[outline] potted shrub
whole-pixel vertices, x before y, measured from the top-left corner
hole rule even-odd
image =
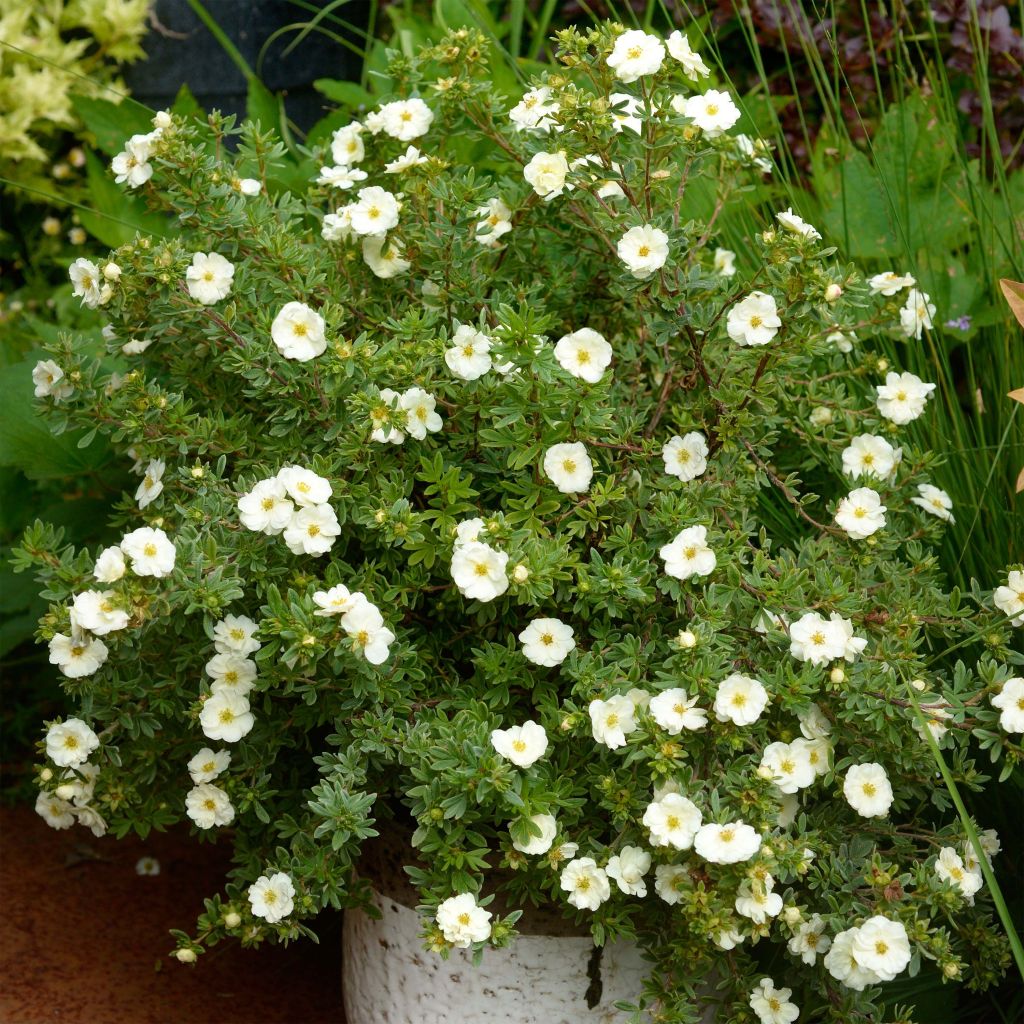
[[[78,294],[107,313],[111,364],[83,361],[69,336],[36,371],[36,388],[56,429],[88,424],[134,460],[141,483],[111,511],[122,542],[103,551],[70,549],[45,525],[30,530],[17,558],[38,573],[52,604],[39,629],[77,707],[42,742],[40,812],[57,828],[78,822],[122,834],[191,819],[200,835],[229,835],[236,866],[175,952],[186,963],[226,938],[250,944],[299,938],[323,906],[394,908],[410,901],[378,865],[397,859],[415,890],[414,946],[497,970],[534,913],[547,912],[590,938],[574,1004],[549,1004],[537,965],[480,1007],[461,1005],[459,983],[433,993],[436,1019],[573,1019],[603,1013],[600,949],[615,941],[645,950],[647,982],[622,998],[658,1021],[871,1018],[886,983],[929,966],[944,980],[989,985],[1008,960],[984,879],[999,841],[952,812],[935,760],[964,788],[982,784],[974,754],[1019,758],[1020,690],[1010,632],[1024,621],[1024,575],[1012,571],[993,591],[947,592],[929,549],[954,511],[928,475],[943,454],[911,446],[902,427],[928,412],[932,385],[870,355],[871,333],[892,332],[918,345],[935,307],[898,268],[865,282],[791,209],[761,216],[769,154],[736,129],[741,112],[678,32],[667,40],[612,25],[560,35],[560,65],[511,105],[495,97],[484,38],[464,29],[392,68],[395,97],[336,133],[304,195],[266,190],[282,146],[245,124],[235,155],[221,145],[230,121],[198,126],[159,114],[153,134],[131,139],[113,171],[181,226],[172,240],[135,239],[102,263],[71,268]],[[350,1006],[352,1020],[404,1019],[392,991],[418,983],[379,942],[374,1007]],[[434,957],[423,952],[410,970],[433,975]]]

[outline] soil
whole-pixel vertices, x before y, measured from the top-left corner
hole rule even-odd
[[[341,993],[341,914],[322,914],[314,926],[321,944],[302,941],[285,949],[268,945],[252,951],[223,942],[190,967],[167,957],[173,943],[166,931],[172,927],[191,932],[204,897],[216,891],[228,863],[228,845],[200,844],[183,828],[147,838],[96,839],[82,826],[59,832],[50,829],[29,807],[0,808],[0,906],[4,907],[0,947],[0,1024],[343,1024]],[[158,876],[138,876],[135,863],[143,856],[157,858],[161,870]]]

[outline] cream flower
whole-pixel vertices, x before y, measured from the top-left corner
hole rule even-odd
[[[983,886],[983,877],[979,869],[969,870],[954,847],[944,847],[940,851],[935,864],[935,872],[939,879],[948,883],[960,891],[969,904],[973,905],[975,895]]]
[[[650,803],[645,811],[642,821],[649,831],[651,844],[656,847],[669,846],[679,850],[688,849],[693,845],[694,839],[702,823],[702,814],[695,804],[687,798],[678,793],[668,793],[660,799]]]
[[[410,169],[415,166],[421,165],[427,162],[428,158],[420,152],[417,147],[410,145],[403,154],[394,160],[387,163],[384,168],[384,173],[390,174],[401,173]]]
[[[565,187],[565,180],[569,170],[565,152],[561,151],[553,153],[540,151],[524,167],[524,178],[532,187],[535,193],[543,199],[549,201],[561,194]]]
[[[803,962],[808,965],[815,964],[817,957],[826,953],[831,945],[831,940],[825,932],[825,920],[818,914],[814,914],[807,920],[801,923],[796,933],[788,942],[788,948],[791,953],[800,957]]]
[[[931,302],[928,294],[915,288],[910,289],[904,306],[900,311],[900,322],[903,333],[909,338],[921,339],[923,330],[932,328],[932,317],[936,311],[935,305]]]
[[[695,479],[706,471],[709,451],[705,434],[694,431],[681,436],[675,435],[663,446],[662,453],[666,473],[677,477],[685,482]]]
[[[748,918],[756,924],[761,925],[771,918],[777,917],[783,910],[783,897],[772,891],[775,881],[769,875],[763,882],[746,880],[740,884],[734,903],[734,908],[740,915]]]
[[[846,637],[839,624],[842,620],[826,619],[817,612],[808,612],[790,626],[789,630],[791,655],[798,660],[811,662],[816,665],[821,665],[845,656],[846,648]]]
[[[610,345],[601,334],[589,328],[582,328],[560,338],[554,348],[554,355],[561,367],[573,376],[592,384],[598,383],[611,361],[613,352]]]
[[[685,864],[672,863],[657,865],[655,869],[655,892],[664,902],[670,905],[676,905],[681,901],[683,893],[691,886],[689,867]]]
[[[163,481],[166,465],[163,460],[151,460],[146,468],[144,476],[134,496],[140,509],[145,509],[163,492],[164,486]]]
[[[548,745],[547,733],[542,726],[532,721],[528,721],[520,726],[513,726],[505,730],[496,729],[492,731],[490,737],[492,746],[499,755],[521,768],[528,768],[546,753]]]
[[[346,586],[339,584],[326,591],[316,591],[313,595],[313,601],[318,607],[314,614],[321,617],[342,615],[367,600],[361,592],[350,592]]]
[[[301,508],[294,514],[283,534],[283,538],[290,551],[295,554],[323,555],[329,551],[335,539],[341,532],[336,513],[332,506],[326,503]]]
[[[672,735],[679,735],[683,730],[698,731],[706,727],[707,721],[707,713],[704,709],[696,707],[697,697],[688,697],[686,690],[681,688],[670,688],[659,693],[652,697],[649,704],[649,710],[657,725]]]
[[[647,889],[644,876],[650,868],[652,861],[650,854],[638,847],[627,845],[621,849],[620,853],[610,858],[605,869],[608,877],[615,881],[619,890],[627,895],[646,897]]]
[[[884,296],[893,296],[903,289],[913,287],[916,283],[916,279],[909,275],[899,275],[892,271],[887,271],[871,277],[868,281],[872,294],[880,294]]]
[[[360,650],[370,664],[379,665],[388,659],[390,646],[396,638],[394,632],[385,626],[383,618],[378,608],[365,599],[356,603],[342,614],[341,625],[356,648]]]
[[[588,490],[593,476],[593,466],[585,445],[580,442],[569,442],[553,445],[545,451],[543,462],[543,471],[560,492],[568,494],[582,493]]]
[[[427,133],[433,121],[433,112],[421,98],[412,98],[405,100],[393,101],[382,105],[379,109],[383,131],[388,135],[400,141],[408,142]]]
[[[710,863],[723,864],[737,863],[749,860],[757,854],[761,846],[761,837],[755,829],[741,821],[722,824],[704,824],[697,831],[694,840],[694,849],[697,854]]]
[[[854,940],[858,933],[858,928],[843,930],[837,934],[823,960],[824,966],[834,978],[847,987],[859,992],[870,985],[876,984],[881,980],[874,972],[867,969],[858,961],[854,954],[853,947]]]
[[[166,577],[173,571],[176,560],[176,550],[174,544],[162,529],[156,528],[142,527],[127,534],[120,543],[120,548],[130,561],[132,572],[139,576]]]
[[[722,248],[716,248],[713,260],[713,269],[719,276],[726,277],[730,277],[734,276],[736,272],[735,261],[735,252]]]
[[[399,219],[400,203],[394,194],[378,186],[372,186],[359,189],[358,200],[348,208],[351,228],[357,234],[363,236],[383,235],[388,231],[397,226]]]
[[[281,871],[270,876],[262,875],[248,890],[248,898],[252,913],[272,924],[276,923],[289,915],[294,908],[295,887],[289,875]]]
[[[1008,574],[1007,583],[996,588],[993,592],[993,602],[996,608],[1009,618],[1012,626],[1019,626],[1024,625],[1024,571],[1012,570]]]
[[[665,57],[665,46],[659,38],[639,30],[631,30],[625,32],[616,39],[612,51],[606,59],[606,63],[614,72],[617,79],[626,84],[631,83],[644,76],[655,74],[660,68]]]
[[[421,388],[414,387],[407,390],[399,397],[399,408],[406,413],[405,431],[411,437],[421,440],[425,438],[428,432],[433,433],[442,429],[443,423],[441,417],[436,411],[436,398]]]
[[[306,468],[295,465],[286,465],[278,471],[276,478],[284,487],[287,493],[297,506],[302,507],[320,505],[328,501],[333,495],[331,484],[327,479]]]
[[[544,86],[527,91],[520,101],[509,112],[509,118],[518,130],[540,133],[548,132],[554,123],[551,116],[559,111],[558,101],[552,101],[552,93],[549,87]]]
[[[36,813],[52,828],[59,830],[70,828],[75,822],[74,808],[71,803],[63,800],[45,790],[41,790],[36,798],[35,809]]]
[[[952,501],[948,493],[930,484],[917,484],[918,497],[912,497],[910,501],[930,514],[950,523],[955,522],[952,512]]]
[[[714,552],[706,543],[707,529],[703,526],[694,526],[683,529],[672,541],[660,548],[658,556],[664,560],[666,574],[679,579],[690,579],[695,576],[706,576],[713,572],[717,564],[717,558]]]
[[[214,752],[210,747],[203,747],[187,764],[187,769],[194,784],[198,785],[211,782],[218,778],[229,766],[231,758],[230,752],[225,750]]]
[[[881,502],[878,493],[870,488],[862,487],[854,490],[839,502],[835,515],[835,521],[852,539],[859,540],[871,536],[886,525],[885,513],[887,509]]]
[[[472,893],[463,893],[444,900],[438,907],[435,918],[437,924],[445,938],[455,948],[467,948],[474,943],[486,941],[491,935],[491,912],[479,906]]]
[[[549,852],[557,833],[557,821],[553,815],[542,813],[533,815],[528,819],[539,831],[539,835],[532,835],[526,843],[521,843],[514,839],[512,841],[513,848],[522,853],[529,855],[541,855]]]
[[[576,646],[572,627],[556,618],[538,618],[531,621],[518,638],[523,645],[523,655],[530,661],[541,666],[550,667],[560,664]]]
[[[365,158],[365,147],[361,136],[365,129],[359,122],[353,122],[335,131],[332,137],[331,148],[332,158],[337,166],[347,167],[360,162]]]
[[[204,829],[228,825],[234,820],[235,810],[227,794],[216,786],[206,783],[194,787],[186,796],[186,814],[199,828]]]
[[[108,650],[105,644],[99,639],[82,634],[75,636],[73,631],[71,636],[60,633],[56,633],[49,642],[49,663],[58,666],[61,672],[68,678],[82,678],[94,674],[107,660]]]
[[[470,325],[459,325],[451,340],[451,347],[446,350],[444,356],[447,366],[456,377],[465,380],[477,380],[493,367],[490,352],[492,338]]]
[[[56,402],[69,397],[74,393],[74,387],[65,377],[63,370],[53,360],[37,361],[32,372],[32,377],[35,397],[52,397]]]
[[[492,548],[486,544],[478,542],[470,542],[456,546],[453,552],[451,567],[453,580],[463,596],[485,602],[493,600],[509,589],[506,568],[509,556]]]
[[[325,321],[321,315],[304,303],[296,301],[290,301],[283,306],[276,316],[271,327],[271,334],[273,342],[284,357],[300,362],[306,362],[322,354],[326,348]]]
[[[608,96],[609,112],[612,118],[614,131],[617,133],[627,129],[632,131],[639,135],[642,131],[642,121],[641,116],[643,109],[640,100],[636,97],[623,93],[613,93]]]
[[[588,710],[592,726],[592,734],[595,741],[615,750],[626,744],[626,735],[636,730],[636,706],[628,696],[614,695],[607,700],[595,699],[589,705]]]
[[[377,278],[389,279],[405,273],[412,265],[410,261],[404,258],[402,249],[393,238],[389,239],[379,235],[371,235],[363,238],[362,251],[364,261]]]
[[[902,923],[879,914],[870,918],[856,930],[852,942],[852,953],[857,963],[883,981],[891,981],[907,967],[911,958],[911,951],[906,929]]]
[[[115,176],[115,183],[125,183],[131,188],[136,188],[146,183],[153,176],[153,166],[149,161],[153,152],[154,144],[159,136],[159,130],[146,134],[138,134],[131,136],[125,144],[125,149],[113,157],[111,164],[111,169]]]
[[[768,692],[761,682],[751,677],[736,673],[732,673],[720,683],[717,689],[713,708],[717,718],[721,722],[730,721],[737,725],[743,726],[751,724],[759,718],[768,702]]]
[[[645,279],[665,265],[669,254],[668,235],[660,229],[648,224],[629,228],[617,243],[617,254],[630,272],[638,279]]]
[[[83,305],[89,308],[95,308],[104,303],[110,294],[109,286],[102,285],[100,270],[95,264],[84,258],[78,258],[69,266],[69,277],[73,286],[73,295],[80,298]]]
[[[709,90],[705,93],[691,96],[682,101],[680,113],[690,119],[710,137],[715,137],[734,125],[740,119],[740,111],[729,93],[715,90]],[[673,107],[679,109],[674,102]]]
[[[842,462],[843,472],[856,480],[863,476],[871,476],[880,479],[888,479],[893,475],[902,458],[902,449],[895,448],[884,438],[877,435],[863,434],[853,437],[850,443],[842,452]]]
[[[779,790],[785,794],[792,794],[811,785],[814,781],[816,774],[809,758],[807,747],[799,746],[795,740],[793,744],[774,742],[768,745],[764,750],[760,764],[761,773],[775,783]]]
[[[205,736],[210,739],[223,741],[229,743],[237,742],[250,732],[255,722],[247,698],[229,690],[223,690],[208,698],[204,703],[200,715],[200,725]]]
[[[496,197],[488,201],[487,205],[476,209],[476,216],[482,218],[476,223],[475,234],[476,240],[487,247],[495,248],[499,246],[499,241],[502,236],[512,230],[512,211],[501,198]]]
[[[756,987],[750,993],[749,1004],[759,1018],[760,1024],[792,1024],[799,1016],[799,1008],[793,1003],[789,1001],[793,991],[788,988],[776,989],[773,981],[768,978],[762,978]]]
[[[117,607],[117,596],[114,591],[95,591],[91,590],[82,592],[74,597],[70,614],[73,628],[82,629],[99,636],[125,628],[128,624],[130,614],[125,610]]]
[[[685,34],[676,29],[671,33],[666,42],[669,54],[682,65],[684,74],[693,81],[697,81],[701,77],[708,77],[710,72],[700,55],[693,51]]]
[[[255,653],[262,646],[255,636],[259,626],[249,617],[229,614],[214,626],[214,643],[216,652],[224,654],[231,653],[243,656]]]
[[[256,663],[235,652],[215,654],[205,665],[205,672],[212,679],[211,690],[214,694],[228,690],[243,697],[253,689],[257,675]]]
[[[228,296],[231,290],[235,268],[226,258],[215,252],[206,253],[198,252],[193,255],[192,263],[186,270],[186,284],[189,295],[203,305],[212,305]]]
[[[923,413],[927,401],[932,391],[936,389],[936,384],[923,382],[915,374],[890,372],[886,376],[885,384],[876,387],[877,396],[876,405],[880,414],[898,425],[903,425],[917,418]]]
[[[869,762],[855,765],[849,768],[844,779],[843,790],[844,796],[852,808],[862,817],[886,817],[894,799],[892,788],[884,768],[879,763]]]
[[[776,336],[781,325],[774,297],[761,291],[754,291],[740,302],[731,307],[727,316],[726,328],[729,338],[742,346],[759,346],[767,344]]]
[[[270,535],[278,535],[288,526],[292,519],[295,511],[292,501],[288,499],[285,485],[278,479],[275,478],[261,481],[239,499],[238,504],[240,522],[248,529]]]
[[[1014,677],[1004,683],[999,693],[991,696],[990,701],[992,706],[1000,710],[1000,725],[1007,733],[1024,733],[1024,678]]]
[[[85,763],[99,745],[99,739],[95,732],[82,720],[73,717],[49,727],[46,738],[46,755],[58,767],[76,767]]]
[[[578,909],[596,910],[611,896],[611,889],[606,872],[597,866],[593,858],[585,857],[572,860],[563,870],[560,876],[560,885],[563,890],[569,893],[568,902]]]
[[[330,187],[345,190],[351,189],[357,183],[364,180],[368,177],[366,172],[355,168],[343,165],[329,167],[327,166],[321,168],[320,175],[316,180],[318,184],[326,185]]]
[[[793,213],[791,208],[787,208],[784,212],[777,214],[776,219],[787,231],[812,240],[822,239],[820,232],[797,215]]]

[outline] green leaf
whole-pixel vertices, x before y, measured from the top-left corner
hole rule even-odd
[[[247,102],[247,117],[251,120],[258,123],[262,131],[272,131],[278,135],[282,134],[280,103],[278,98],[256,76],[251,76],[248,81]]]
[[[313,82],[314,87],[326,97],[333,101],[349,108],[356,108],[370,105],[374,102],[373,97],[369,92],[356,83],[331,79],[318,79]]]
[[[126,100],[117,104],[101,98],[72,95],[71,100],[74,109],[94,138],[97,148],[111,156],[123,150],[125,141],[134,134],[143,134],[152,130],[153,111],[134,101]]]

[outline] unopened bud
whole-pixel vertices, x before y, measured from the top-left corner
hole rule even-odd
[[[194,963],[196,960],[196,953],[191,949],[187,948],[177,949],[174,955],[179,962],[184,963]]]
[[[824,296],[826,302],[833,303],[839,299],[843,293],[841,286],[835,283],[831,283],[825,290]]]
[[[121,267],[117,264],[113,262],[108,262],[103,269],[103,276],[109,281],[117,281],[120,279],[122,271]]]
[[[836,667],[831,670],[830,675],[830,681],[834,684],[840,684],[844,682],[846,678],[844,670],[842,668]]]
[[[226,914],[224,918],[224,924],[227,929],[236,929],[241,923],[241,916],[236,912],[233,911]]]
[[[514,581],[519,584],[525,583],[530,578],[530,572],[526,565],[519,563],[513,570],[512,576]]]
[[[680,648],[685,649],[691,649],[697,645],[697,637],[691,630],[681,630],[677,637],[677,643]]]

